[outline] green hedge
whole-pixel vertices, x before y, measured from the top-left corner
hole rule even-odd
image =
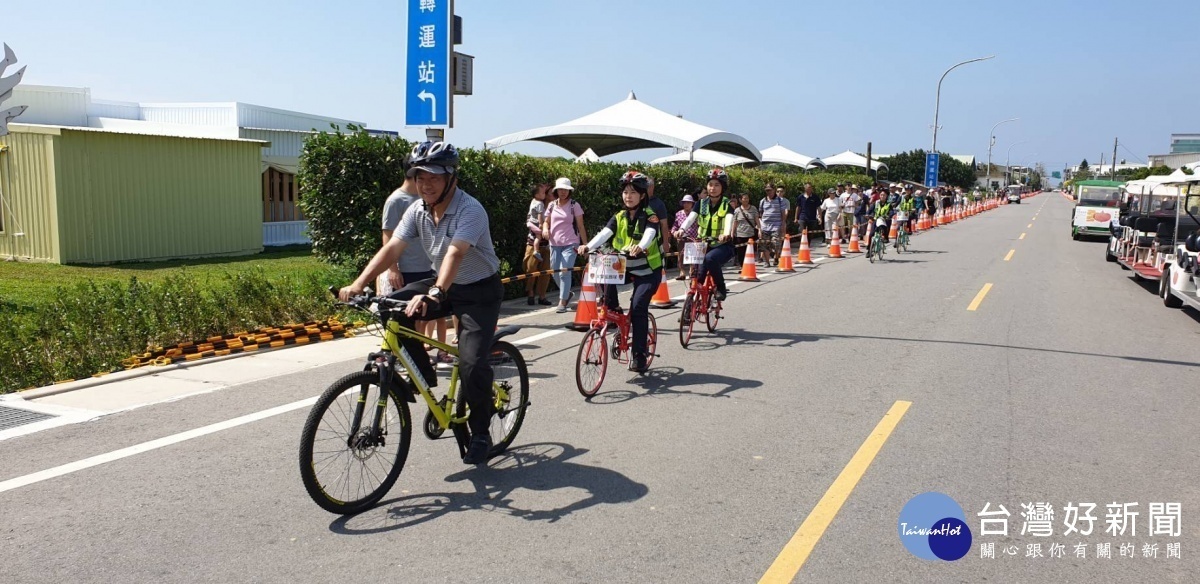
[[[379,248],[382,205],[389,194],[404,181],[399,162],[411,149],[412,144],[397,138],[369,136],[363,129],[351,127],[349,132],[336,131],[317,134],[307,140],[300,162],[299,179],[302,209],[307,217],[315,254],[334,263],[360,270]],[[461,149],[460,187],[480,200],[489,213],[493,240],[502,263],[502,276],[520,273],[526,235],[525,220],[532,185],[564,176],[571,179],[576,189],[574,196],[582,205],[589,234],[599,229],[618,208],[618,178],[633,167],[656,179],[656,194],[662,198],[673,215],[682,196],[699,190],[704,184],[705,165],[659,165],[603,163],[580,164],[566,159],[549,159],[492,151]],[[768,181],[786,187],[789,200],[800,193],[805,182],[811,182],[818,192],[844,181],[867,186],[871,181],[865,174],[802,173],[730,168],[731,194],[750,193],[755,202],[762,197]]]
[[[269,279],[259,270],[226,275],[214,281],[196,278],[183,269],[157,283],[147,283],[132,277],[128,282],[82,283],[70,288],[57,288],[47,304],[0,319],[0,393],[44,385],[120,369],[122,360],[156,346],[165,346],[264,327],[324,319],[336,313],[325,287],[345,281],[346,270],[337,269],[301,276]]]

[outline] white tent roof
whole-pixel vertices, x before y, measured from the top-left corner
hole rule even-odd
[[[850,166],[866,167],[866,158],[849,150],[833,156],[821,158],[822,162],[827,166],[843,165]],[[886,164],[881,163],[876,160],[872,160],[871,165],[871,169],[877,171],[881,168],[887,168]]]
[[[637,100],[632,91],[626,100],[583,117],[557,125],[532,129],[495,138],[485,143],[485,148],[494,149],[518,142],[532,140],[555,144],[579,156],[590,147],[599,157],[625,151],[650,148],[667,147],[694,151],[702,148],[757,160],[762,157],[752,143],[740,136],[698,124],[664,112]]]
[[[773,163],[786,164],[799,167],[805,169],[816,167],[824,168],[826,165],[821,159],[807,156],[791,150],[776,143],[774,146],[762,150],[762,161],[765,163]]]
[[[600,157],[590,148],[589,148],[577,157],[575,161],[578,163],[583,163],[600,162]]]
[[[759,164],[751,159],[702,149],[691,152],[684,151],[673,155],[658,158],[651,161],[652,165],[672,163],[684,163],[695,162],[724,167],[729,167],[749,164],[754,165]]]
[[[1163,187],[1161,185],[1182,181],[1177,180],[1176,173],[1180,174],[1187,178],[1193,178],[1187,175],[1183,175],[1178,170],[1171,175],[1154,175],[1140,180],[1128,181],[1124,186],[1126,192],[1137,195],[1158,194],[1179,195],[1178,188]]]

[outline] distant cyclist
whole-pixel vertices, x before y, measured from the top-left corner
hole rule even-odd
[[[716,289],[716,298],[723,301],[728,295],[721,267],[734,256],[734,247],[731,241],[732,237],[733,215],[727,195],[729,181],[728,174],[720,167],[711,170],[707,175],[706,189],[708,196],[702,199],[696,209],[689,217],[681,229],[685,229],[698,222],[698,239],[709,243],[709,248],[702,263],[695,272],[698,282],[703,283],[707,275],[711,273]]]
[[[661,244],[660,219],[648,205],[649,178],[641,172],[629,171],[620,180],[622,208],[592,240],[577,249],[581,255],[597,250],[611,239],[613,249],[628,253],[629,258],[626,264],[626,280],[634,284],[629,314],[632,328],[632,358],[629,368],[642,374],[647,368],[649,327],[648,310],[651,299],[661,280],[663,261]],[[618,312],[620,307],[616,285],[607,285],[605,291],[605,307]]]

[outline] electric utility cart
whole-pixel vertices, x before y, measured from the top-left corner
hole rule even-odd
[[[1113,221],[1118,218],[1120,204],[1122,199],[1121,188],[1125,183],[1118,181],[1094,180],[1085,180],[1074,184],[1074,198],[1075,204],[1071,227],[1072,239],[1077,240],[1085,236],[1097,236],[1106,237],[1110,234]]]
[[[1159,289],[1159,294],[1167,308],[1179,308],[1186,305],[1200,311],[1200,246],[1200,175],[1177,185],[1182,191],[1176,206],[1176,219],[1175,240],[1170,250],[1164,257]]]
[[[1172,252],[1181,232],[1185,235],[1194,227],[1189,218],[1181,223],[1177,222],[1177,209],[1182,196],[1181,186],[1193,177],[1177,171],[1168,177],[1153,176],[1141,181],[1131,181],[1123,187],[1123,201],[1128,210],[1122,213],[1117,224],[1112,226],[1109,244],[1106,249],[1106,259],[1132,271],[1135,278],[1156,281],[1161,279],[1166,255]]]

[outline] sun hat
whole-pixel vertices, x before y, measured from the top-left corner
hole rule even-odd
[[[695,203],[695,199],[691,196],[693,195],[687,194],[689,195],[686,195],[682,198],[681,203]]]

